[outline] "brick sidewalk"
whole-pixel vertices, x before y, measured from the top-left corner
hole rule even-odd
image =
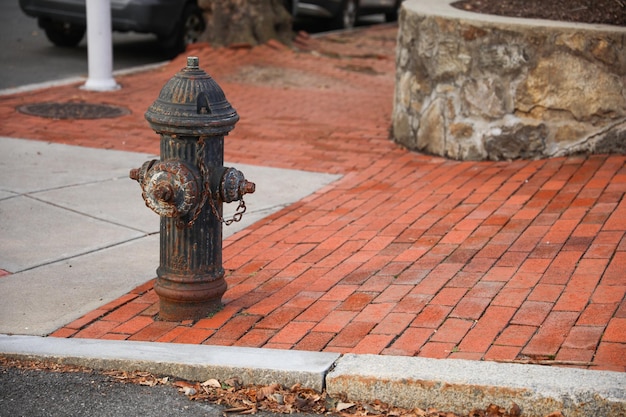
[[[200,56],[200,65],[217,80],[242,119],[226,139],[226,161],[343,174],[339,181],[225,240],[224,259],[228,285],[224,309],[212,317],[195,322],[172,323],[155,320],[158,304],[151,282],[55,332],[52,336],[141,340],[169,342],[485,360],[536,360],[593,363],[589,368],[626,371],[626,169],[624,156],[578,156],[536,161],[490,162],[460,162],[404,151],[388,139],[393,97],[395,28],[389,26],[307,40],[298,52],[274,44],[250,49],[213,49],[201,46],[191,53]],[[166,81],[185,65],[183,56],[157,70],[117,78],[124,88],[110,93],[90,93],[68,86],[0,98],[0,135],[106,148],[157,153],[159,141],[142,117]],[[81,100],[127,106],[133,114],[117,119],[54,121],[18,114],[14,107],[27,102]]]

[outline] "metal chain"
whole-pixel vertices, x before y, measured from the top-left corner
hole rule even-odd
[[[242,197],[236,210],[231,219],[227,220],[224,220],[224,224],[228,226],[234,222],[240,222],[242,218],[247,209],[244,201]]]
[[[242,197],[237,208],[231,219],[225,219],[218,211],[215,205],[210,186],[208,171],[204,163],[204,138],[200,137],[196,156],[203,184],[203,192],[202,201],[197,209],[197,213],[195,213],[190,225],[196,220],[202,208],[208,199],[212,213],[218,220],[228,226],[234,222],[238,222],[241,221],[242,217],[246,210],[246,207]]]
[[[246,207],[245,203],[243,199],[239,200],[239,204],[235,212],[232,217],[233,218],[228,219],[224,219],[222,215],[220,215],[214,203],[212,198],[209,198],[209,203],[212,211],[216,218],[227,226],[232,224],[232,223],[241,221],[243,215],[246,211]]]

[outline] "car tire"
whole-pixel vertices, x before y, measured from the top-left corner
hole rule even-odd
[[[184,9],[178,22],[173,32],[168,36],[160,39],[167,55],[173,57],[185,51],[187,45],[196,42],[204,31],[206,26],[201,8],[194,4],[188,4]]]
[[[76,47],[82,40],[86,31],[86,27],[70,23],[57,21],[45,20],[40,20],[39,25],[43,28],[47,38],[51,42],[55,45],[61,47]]]
[[[393,10],[389,11],[385,13],[385,21],[388,22],[394,22],[398,20],[399,12],[401,5],[401,0],[398,0],[395,5]]]
[[[341,4],[340,8],[338,12],[334,18],[331,24],[333,29],[352,29],[356,24],[357,19],[358,15],[358,0],[343,0]]]

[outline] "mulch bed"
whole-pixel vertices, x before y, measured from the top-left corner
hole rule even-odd
[[[626,0],[494,0],[461,0],[452,4],[454,7],[473,12],[512,17],[533,18],[582,23],[609,24],[609,25],[626,26]]]

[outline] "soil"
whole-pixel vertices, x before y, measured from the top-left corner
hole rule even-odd
[[[463,0],[452,3],[453,7],[473,12],[512,17],[533,18],[582,23],[609,24],[609,25],[626,26],[626,0]]]

